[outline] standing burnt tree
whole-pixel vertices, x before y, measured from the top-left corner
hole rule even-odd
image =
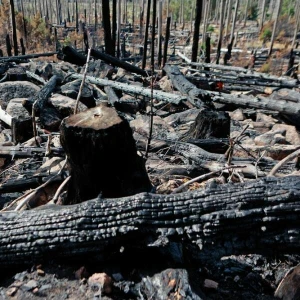
[[[193,42],[192,47],[192,54],[191,58],[192,62],[196,62],[197,59],[198,47],[199,40],[200,26],[202,12],[203,0],[197,0],[196,7],[196,12],[194,26]]]
[[[14,55],[17,56],[18,54],[18,49],[17,38],[16,25],[15,14],[14,5],[14,1],[12,0],[10,0],[11,14],[12,25],[13,33],[13,39]]]
[[[110,10],[109,1],[105,0],[102,0],[102,12],[103,24],[104,32],[105,50],[106,54],[108,54],[114,56],[115,56],[115,52],[114,50],[112,37],[111,33],[110,14]]]

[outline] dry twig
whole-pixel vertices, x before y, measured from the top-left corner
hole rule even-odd
[[[267,176],[268,177],[275,176],[275,175],[280,168],[286,163],[291,160],[299,156],[300,154],[300,147],[299,149],[292,153],[287,156],[276,164],[272,169]]]
[[[247,166],[242,166],[230,165],[232,166],[225,167],[219,170],[208,173],[194,178],[186,182],[174,190],[173,190],[171,194],[177,193],[181,191],[184,188],[190,184],[208,179],[211,176],[220,172],[230,169],[243,168]]]
[[[88,70],[88,66],[90,58],[91,49],[89,47],[88,52],[87,59],[85,67],[85,69],[82,80],[79,91],[77,97],[75,106],[74,110],[74,114],[76,114],[78,109],[79,102],[83,88],[85,81],[86,75]]]

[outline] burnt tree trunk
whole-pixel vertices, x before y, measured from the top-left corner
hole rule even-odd
[[[58,58],[62,59],[67,62],[81,66],[84,66],[86,62],[86,57],[82,54],[76,51],[76,49],[75,49],[70,46],[67,46],[62,48],[63,55],[60,57]]]
[[[188,100],[194,105],[198,107],[208,107],[208,106],[212,107],[210,100],[211,100],[206,91],[199,89],[193,84],[183,76],[178,67],[174,65],[165,65],[164,70],[171,81],[174,87],[183,94],[187,95],[188,96]]]
[[[216,62],[216,64],[219,64],[219,60],[221,55],[221,49],[223,37],[223,33],[224,23],[223,25],[224,16],[225,0],[221,0],[220,17],[219,34],[217,49]]]
[[[145,77],[149,76],[148,75],[146,71],[132,64],[128,63],[110,55],[109,55],[93,49],[91,49],[91,56],[93,56],[95,58],[103,60],[105,62],[114,66],[120,67],[129,72],[135,73],[141,75]]]
[[[171,17],[167,17],[166,31],[164,43],[163,60],[163,67],[164,67],[167,61],[168,47],[169,40],[170,36],[170,31]]]
[[[34,109],[37,117],[38,115],[42,126],[46,129],[51,130],[58,130],[61,122],[61,117],[59,113],[56,109],[52,104],[48,102],[49,97],[51,96],[60,80],[57,75],[53,75],[47,83],[37,94],[37,95],[24,101],[23,102],[23,106],[31,112],[32,109]]]
[[[15,16],[14,1],[12,0],[10,0],[11,16],[12,25],[13,33],[13,39],[14,55],[17,56],[18,56],[18,51],[17,34],[16,23]]]
[[[8,57],[12,56],[12,49],[10,39],[10,37],[8,33],[6,36],[6,42],[7,56],[10,56]]]
[[[113,0],[112,7],[112,40],[114,51],[115,53],[117,38],[117,0]],[[119,57],[118,55],[117,57]]]
[[[192,56],[191,58],[192,62],[196,62],[197,61],[198,49],[199,40],[200,26],[202,12],[203,0],[197,0],[196,5],[196,13],[194,25],[193,43],[192,46]]]
[[[71,171],[71,179],[68,190],[68,203],[78,203],[96,197],[100,194],[107,198],[133,195],[140,192],[150,191],[152,187],[148,177],[143,159],[137,155],[137,151],[129,124],[119,116],[116,110],[102,105],[77,114],[63,120],[61,127],[61,141],[67,155],[69,164]]]
[[[148,36],[149,28],[150,16],[151,4],[151,0],[148,0],[147,3],[147,8],[146,21],[145,28],[144,41],[143,54],[142,65],[142,69],[145,69],[147,56]]]
[[[115,81],[87,76],[86,77],[86,81],[100,86],[110,86],[115,89],[122,91],[126,93],[131,93],[138,96],[143,96],[151,99],[151,98],[164,101],[178,105],[183,101],[186,100],[186,97],[171,93],[164,92],[160,90],[153,90],[150,88],[141,87],[130,84]],[[75,74],[70,75],[70,79],[82,79],[83,75],[73,73]]]
[[[104,32],[105,50],[106,54],[108,54],[112,56],[115,56],[115,50],[113,46],[113,43],[111,33],[110,13],[110,10],[109,1],[102,0],[102,6],[103,24]]]
[[[169,195],[158,195],[147,193],[116,199],[95,199],[76,205],[59,207],[55,205],[39,209],[20,212],[6,212],[0,214],[0,267],[24,264],[41,263],[41,259],[58,258],[71,259],[79,256],[89,258],[94,262],[95,258],[107,259],[106,255],[111,257],[120,253],[120,245],[126,249],[134,246],[145,247],[149,245],[160,247],[174,241],[183,243],[191,258],[214,260],[226,255],[254,253],[299,253],[300,247],[299,229],[300,191],[300,176],[291,176],[280,178],[266,178],[239,184],[210,185],[207,189]]]
[[[156,0],[153,0],[152,13],[152,28],[151,45],[151,58],[150,56],[151,64],[151,69],[152,73],[151,75],[153,76],[155,68],[155,45],[156,27]]]

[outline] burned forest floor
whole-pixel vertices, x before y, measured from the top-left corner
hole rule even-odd
[[[71,164],[66,158],[66,144],[68,125],[64,120],[71,120],[75,129],[104,130],[102,142],[109,133],[121,134],[115,139],[119,141],[126,130],[118,125],[124,122],[130,129],[138,157],[143,163],[152,188],[141,192],[177,197],[181,193],[213,189],[220,185],[241,185],[275,177],[299,176],[300,122],[300,78],[296,71],[290,76],[272,75],[232,65],[223,66],[212,64],[191,63],[179,50],[162,70],[156,70],[154,76],[148,76],[139,66],[129,62],[112,61],[110,57],[94,51],[89,62],[85,64],[86,56],[67,46],[57,62],[35,60],[0,63],[0,117],[1,121],[0,144],[0,215],[1,227],[12,216],[31,210],[38,212],[46,207],[61,206],[77,203],[68,203],[73,182]],[[196,260],[197,254],[179,239],[163,245],[153,243],[148,247],[132,245],[123,239],[120,248],[108,247],[105,261],[84,254],[80,258],[48,256],[46,260],[23,265],[3,261],[1,251],[0,299],[288,299],[300,299],[299,265],[300,261],[299,247],[296,241],[294,251],[283,250],[257,246],[257,252],[252,250],[215,257],[212,251],[211,258]],[[101,112],[110,113],[116,113],[115,120],[104,119],[105,126],[98,128],[97,118],[101,119]],[[104,189],[94,193],[91,198],[118,198],[124,196],[107,196]],[[80,151],[80,141],[74,141],[71,148]],[[115,152],[110,157],[108,152],[106,159],[113,161],[118,158]],[[99,173],[111,174],[108,169],[102,170],[98,168]],[[114,187],[115,177],[106,181]],[[233,237],[238,228],[233,225],[231,230]],[[135,195],[124,188],[125,196]],[[97,178],[87,178],[87,181],[97,181]],[[129,157],[121,157],[120,161],[126,161]],[[295,219],[286,218],[286,224]],[[250,229],[244,236],[253,234]],[[89,154],[84,154],[84,159],[89,158]]]

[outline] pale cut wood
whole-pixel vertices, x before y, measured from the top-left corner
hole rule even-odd
[[[117,90],[120,90],[125,92],[150,98],[153,96],[154,99],[160,100],[176,104],[180,104],[182,100],[183,101],[187,99],[188,98],[180,95],[178,95],[155,90],[152,93],[150,88],[145,88],[119,82],[109,80],[105,79],[97,78],[89,76],[86,76],[86,81],[100,86],[109,86]],[[75,79],[82,79],[84,75],[77,74],[73,74],[69,77]]]

